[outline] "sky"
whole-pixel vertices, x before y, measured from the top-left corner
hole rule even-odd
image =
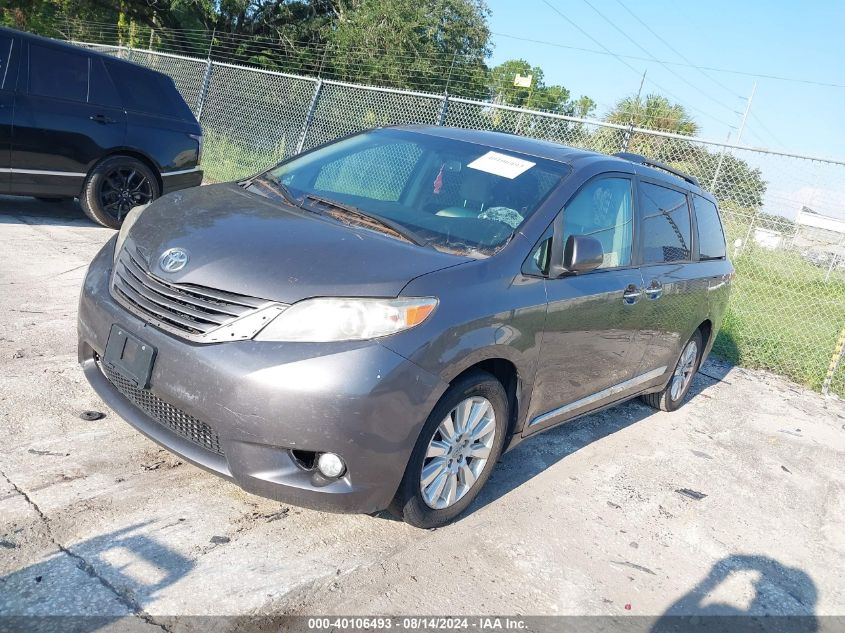
[[[755,80],[757,85],[740,144],[845,161],[845,2],[829,0],[804,1],[716,0],[695,3],[665,0],[547,0],[590,38],[541,0],[486,0],[491,12],[490,24],[493,46],[492,65],[519,57],[543,68],[546,84],[563,84],[574,96],[587,95],[599,104],[595,115],[601,119],[621,97],[636,94],[643,70],[647,71],[643,93],[658,92],[684,105],[700,125],[700,137],[724,142],[729,132],[736,143],[740,121]],[[833,87],[662,64],[654,60],[685,64],[684,57],[694,65],[840,85]],[[642,59],[623,58],[625,63],[610,55],[564,48],[560,46],[611,52]],[[643,20],[659,38],[635,19]],[[513,38],[523,38],[552,44],[536,43]],[[610,21],[604,20],[591,5]]]

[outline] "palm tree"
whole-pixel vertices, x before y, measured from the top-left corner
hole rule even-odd
[[[657,94],[649,94],[643,100],[636,96],[627,97],[619,101],[606,117],[607,122],[629,126],[632,122],[634,127],[644,128],[693,136],[699,131],[699,126],[682,105],[671,103],[667,98]]]

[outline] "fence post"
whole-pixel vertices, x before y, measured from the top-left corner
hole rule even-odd
[[[448,113],[449,97],[448,91],[444,91],[443,97],[436,121],[436,125],[440,126],[444,125],[447,114]]]
[[[297,154],[301,152],[304,146],[311,122],[318,103],[323,84],[322,79],[317,79],[314,92],[305,117],[295,153]]]
[[[845,353],[845,326],[840,334],[838,341],[831,358],[828,369],[822,388],[822,394],[828,397],[833,377]]]
[[[196,108],[196,117],[199,122],[201,117],[201,116],[206,99],[211,79],[213,67],[213,63],[209,57],[206,63],[206,67],[200,92],[197,99]]]

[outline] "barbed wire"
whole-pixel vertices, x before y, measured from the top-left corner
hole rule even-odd
[[[460,96],[494,99],[503,87],[491,86],[489,70],[477,54],[454,53],[450,55],[414,52],[398,52],[381,48],[350,45],[339,46],[332,42],[319,42],[309,39],[293,39],[282,34],[275,36],[243,34],[211,31],[204,29],[174,29],[167,27],[153,27],[135,22],[123,27],[107,22],[85,21],[69,16],[57,16],[48,24],[56,33],[68,39],[84,40],[114,45],[123,43],[175,54],[215,59],[224,62],[339,81],[346,81],[432,92],[447,92]],[[615,103],[595,103],[595,112],[604,112],[605,118],[612,114],[619,119],[633,118],[636,126],[666,131],[675,130],[674,122],[637,104],[626,108],[621,100]],[[540,94],[522,95],[518,105],[541,111],[570,114],[576,111],[573,101],[554,109],[543,108]],[[694,106],[685,106],[731,128],[736,127]],[[677,97],[653,82],[649,82],[679,101]],[[754,138],[766,145],[760,134],[753,133]]]

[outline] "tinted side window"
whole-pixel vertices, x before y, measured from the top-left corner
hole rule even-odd
[[[114,107],[121,107],[121,101],[101,59],[93,57],[91,61],[90,88],[89,101],[95,104]]]
[[[11,55],[13,42],[12,38],[0,34],[0,88],[6,88],[5,83],[8,72],[8,65]]]
[[[30,44],[29,71],[29,94],[86,102],[88,98],[89,82],[89,57],[83,54],[35,44]]]
[[[162,116],[179,117],[186,106],[174,101],[181,98],[169,78],[130,64],[118,64],[107,60],[106,64],[109,73],[126,109],[144,113]]]
[[[726,257],[726,245],[722,226],[716,204],[696,194],[693,198],[698,234],[698,247],[700,259],[721,259]]]
[[[632,248],[632,202],[631,183],[630,179],[609,177],[595,180],[586,185],[564,208],[564,242],[571,235],[584,235],[592,237],[601,242],[604,254],[604,259],[601,268],[624,266],[630,265]]]
[[[669,188],[648,183],[640,182],[641,236],[643,264],[689,260],[691,255],[691,236],[689,208],[686,194]]]

